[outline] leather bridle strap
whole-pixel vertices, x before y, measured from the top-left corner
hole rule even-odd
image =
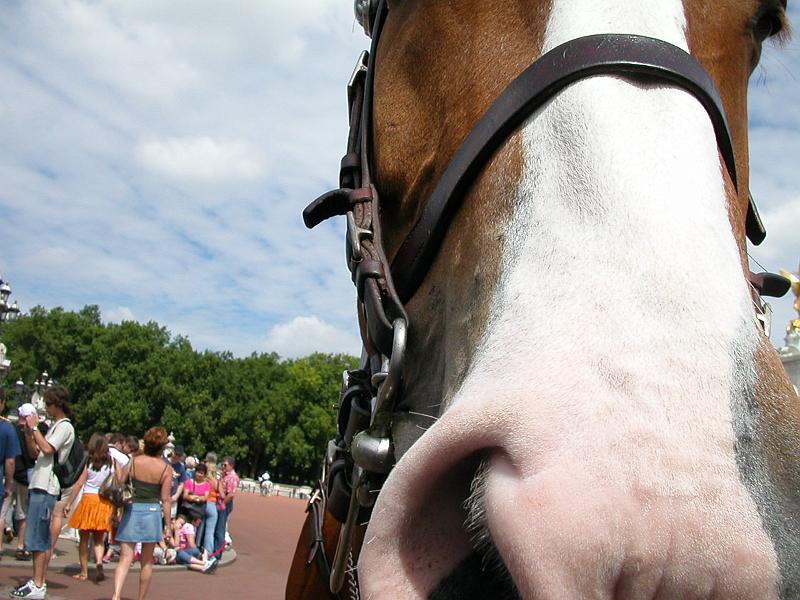
[[[692,56],[680,48],[662,40],[630,34],[598,34],[570,40],[545,54],[531,65],[506,88],[483,116],[454,155],[425,205],[421,216],[397,252],[391,267],[392,278],[401,301],[405,304],[412,297],[431,267],[452,219],[457,212],[469,188],[494,153],[525,120],[568,85],[582,79],[597,75],[612,75],[639,80],[646,79],[666,82],[688,91],[700,101],[711,119],[720,152],[733,184],[737,186],[735,154],[723,106],[717,89],[703,66]],[[747,236],[757,245],[764,239],[765,232],[751,197],[746,226]],[[371,97],[372,87],[368,84],[367,95]]]

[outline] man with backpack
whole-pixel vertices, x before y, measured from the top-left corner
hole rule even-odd
[[[11,597],[45,600],[47,592],[45,577],[51,554],[51,534],[50,523],[56,503],[61,493],[63,477],[57,477],[71,457],[71,451],[76,441],[75,429],[71,421],[73,415],[68,391],[60,385],[45,390],[44,401],[47,413],[53,419],[53,424],[44,436],[38,428],[39,419],[38,414],[29,415],[25,420],[26,425],[25,438],[27,447],[31,454],[39,454],[29,481],[29,501],[24,546],[33,553],[33,578],[13,591]]]

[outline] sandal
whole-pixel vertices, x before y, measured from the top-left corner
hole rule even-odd
[[[103,566],[102,564],[97,564],[96,567],[95,578],[95,582],[98,583],[104,580],[105,576]]]
[[[73,579],[80,581],[84,581],[88,579],[88,574],[78,573],[72,576]]]
[[[15,559],[21,561],[26,561],[31,559],[31,552],[28,551],[23,549],[17,549],[17,550],[15,554]]]

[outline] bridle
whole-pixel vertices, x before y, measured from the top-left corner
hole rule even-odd
[[[341,162],[340,187],[317,198],[303,212],[305,224],[310,228],[335,215],[346,215],[346,260],[358,294],[358,313],[363,345],[361,368],[345,373],[338,409],[338,436],[328,444],[319,491],[313,499],[343,524],[335,556],[329,565],[322,548],[323,573],[329,570],[331,592],[338,595],[347,577],[350,589],[357,589],[354,571],[346,566],[353,561],[352,538],[356,525],[365,522],[386,477],[393,467],[392,416],[402,393],[404,359],[409,322],[404,306],[413,296],[435,259],[451,222],[470,187],[495,152],[526,119],[569,84],[601,73],[636,80],[644,79],[662,81],[690,92],[703,106],[711,120],[722,159],[734,187],[738,186],[734,148],[720,96],[709,74],[693,56],[670,43],[654,38],[625,34],[601,34],[572,39],[541,56],[505,88],[456,151],[428,199],[419,218],[390,263],[383,249],[380,218],[380,198],[371,176],[372,122],[376,52],[388,11],[386,0],[356,0],[356,15],[372,41],[370,51],[361,54],[348,86],[350,128],[346,153]],[[768,306],[761,301],[761,295],[781,296],[789,289],[789,282],[776,274],[764,273],[750,276],[758,318],[768,325]],[[751,195],[744,226],[747,238],[758,246],[767,235]]]

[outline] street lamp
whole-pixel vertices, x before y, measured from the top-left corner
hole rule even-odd
[[[34,406],[42,419],[46,419],[46,411],[43,396],[44,392],[56,383],[49,375],[45,369],[34,382],[32,388],[28,388],[32,392],[31,394],[30,401]],[[22,383],[21,381],[17,383]]]
[[[1,275],[0,277],[0,322],[12,321],[20,316],[20,310],[16,301],[10,305],[8,301],[12,291],[9,283],[3,280]]]

